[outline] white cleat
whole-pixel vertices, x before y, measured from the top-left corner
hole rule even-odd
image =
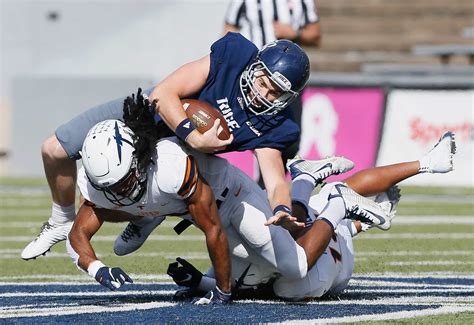
[[[165,217],[145,217],[138,221],[129,222],[127,226],[123,231],[116,239],[114,245],[114,253],[119,256],[127,255],[139,249],[144,243],[148,237],[153,231],[157,227],[162,223]]]
[[[401,198],[400,189],[397,185],[393,185],[395,186],[390,187],[386,192],[380,193],[376,196],[374,200],[375,202],[383,205],[389,212],[388,216],[389,216],[391,223],[396,215],[396,209]],[[365,232],[373,227],[374,225],[361,222],[361,231]]]
[[[290,173],[292,179],[294,179],[301,174],[305,174],[311,176],[315,180],[316,184],[320,183],[322,181],[326,178],[330,176],[340,174],[349,171],[354,167],[354,163],[350,160],[346,158],[342,157],[335,156],[320,160],[305,160],[298,157],[288,160],[286,165],[287,169]]]
[[[455,135],[450,130],[442,135],[440,139],[432,149],[424,156],[420,160],[420,167],[419,171],[422,173],[426,172],[431,173],[445,173],[449,172],[453,170],[453,157],[456,151],[455,139]]]
[[[360,195],[348,187],[342,184],[336,184],[335,187],[341,195],[345,202],[346,208],[346,219],[358,220],[368,225],[378,227],[379,229],[386,230],[390,229],[391,225],[391,220],[390,209],[391,205],[388,201],[381,203],[377,203],[367,198]]]
[[[38,236],[24,248],[21,254],[21,258],[25,260],[35,259],[37,257],[41,255],[45,255],[51,248],[53,246],[59,242],[66,240],[69,233],[72,227],[73,223],[72,221],[64,224],[51,224],[48,222],[44,223]]]

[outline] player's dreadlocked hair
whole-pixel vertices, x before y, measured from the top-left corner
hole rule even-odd
[[[141,87],[139,88],[135,98],[135,94],[130,95],[124,100],[123,111],[123,116],[125,124],[133,131],[135,135],[134,154],[137,158],[138,162],[138,167],[140,172],[146,172],[147,167],[151,161],[151,158],[155,149],[157,141],[161,138],[172,135],[171,131],[163,121],[155,122],[155,112],[157,99],[150,103],[149,99],[145,96],[143,96]]]

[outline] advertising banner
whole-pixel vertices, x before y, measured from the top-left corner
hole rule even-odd
[[[405,181],[405,184],[418,185],[449,186],[465,186],[474,187],[473,172],[473,142],[474,102],[474,90],[395,90],[388,95],[383,135],[377,165],[382,165],[411,160],[417,160],[424,154],[430,150],[444,132],[450,130],[456,134],[457,153],[454,159],[454,171],[450,173],[441,175],[421,175]]]
[[[302,129],[299,155],[306,159],[319,159],[334,155],[342,155],[354,161],[355,165],[354,170],[343,175],[332,177],[331,180],[341,179],[347,177],[358,170],[374,166],[380,136],[379,132],[383,113],[384,97],[381,89],[359,89],[307,88],[303,95]],[[255,160],[251,151],[228,153],[221,155],[255,179],[259,176]]]
[[[331,180],[341,179],[345,178],[359,170],[374,166],[380,137],[380,129],[383,116],[384,96],[382,89],[370,88],[365,89],[357,88],[310,88],[305,91],[303,98],[302,130],[299,154],[306,159],[319,159],[334,155],[342,155],[352,160],[355,164],[354,170],[343,175],[332,177]]]

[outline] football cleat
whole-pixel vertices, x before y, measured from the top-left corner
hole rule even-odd
[[[326,158],[321,160],[305,160],[298,157],[288,160],[286,166],[290,174],[293,181],[298,175],[305,174],[311,176],[315,180],[316,184],[320,183],[326,178],[330,176],[340,174],[349,171],[354,167],[354,163],[350,160],[343,157],[339,157],[335,156]]]
[[[347,219],[358,220],[371,226],[375,226],[383,230],[388,230],[391,225],[390,206],[391,206],[390,202],[377,203],[360,195],[348,187],[342,184],[336,184],[335,187],[341,195],[345,202],[346,210],[345,218]]]
[[[444,133],[439,140],[431,150],[419,160],[420,162],[420,166],[419,171],[422,173],[426,172],[431,173],[445,173],[449,172],[453,170],[453,156],[456,152],[455,135],[451,131],[447,131],[449,132]]]
[[[397,185],[393,185],[395,186],[390,187],[386,192],[380,193],[373,199],[377,203],[388,206],[389,217],[392,222],[396,215],[396,209],[398,205],[400,198],[401,198],[400,189]],[[365,232],[366,231],[372,228],[372,224],[369,224],[361,222],[361,231]]]
[[[69,233],[72,227],[73,221],[62,224],[51,224],[48,222],[44,223],[38,236],[24,248],[21,254],[21,258],[25,260],[35,259],[35,258],[46,254],[51,248],[53,246],[59,242],[66,240]]]
[[[123,231],[116,239],[114,245],[114,253],[119,256],[127,255],[135,251],[141,247],[144,243],[153,230],[160,225],[165,218],[163,217],[145,217],[141,220],[133,222],[129,222],[127,226]]]

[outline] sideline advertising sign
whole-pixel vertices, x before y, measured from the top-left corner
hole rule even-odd
[[[448,174],[428,175],[420,175],[403,182],[407,184],[415,185],[452,186],[474,187],[473,172],[473,144],[474,104],[474,91],[470,90],[395,90],[389,93],[383,135],[377,165],[382,165],[411,160],[417,160],[424,154],[430,150],[444,132],[450,130],[456,134],[456,140],[457,152],[454,159],[454,171]]]
[[[306,159],[319,159],[334,155],[342,155],[352,160],[355,164],[354,169],[350,172],[331,178],[332,180],[345,178],[359,170],[374,166],[380,137],[380,130],[383,116],[384,96],[382,89],[372,88],[309,88],[304,92],[303,99],[304,105],[302,119],[302,130],[299,154]]]
[[[358,89],[346,88],[342,89],[330,88],[311,88],[306,89],[303,95],[303,105],[300,148],[299,155],[306,159],[319,159],[334,155],[342,155],[354,161],[355,167],[353,171],[330,179],[344,179],[358,170],[374,166],[380,136],[379,132],[381,125],[384,95],[381,89]],[[255,159],[251,151],[228,153],[220,155],[255,179],[259,176]]]

